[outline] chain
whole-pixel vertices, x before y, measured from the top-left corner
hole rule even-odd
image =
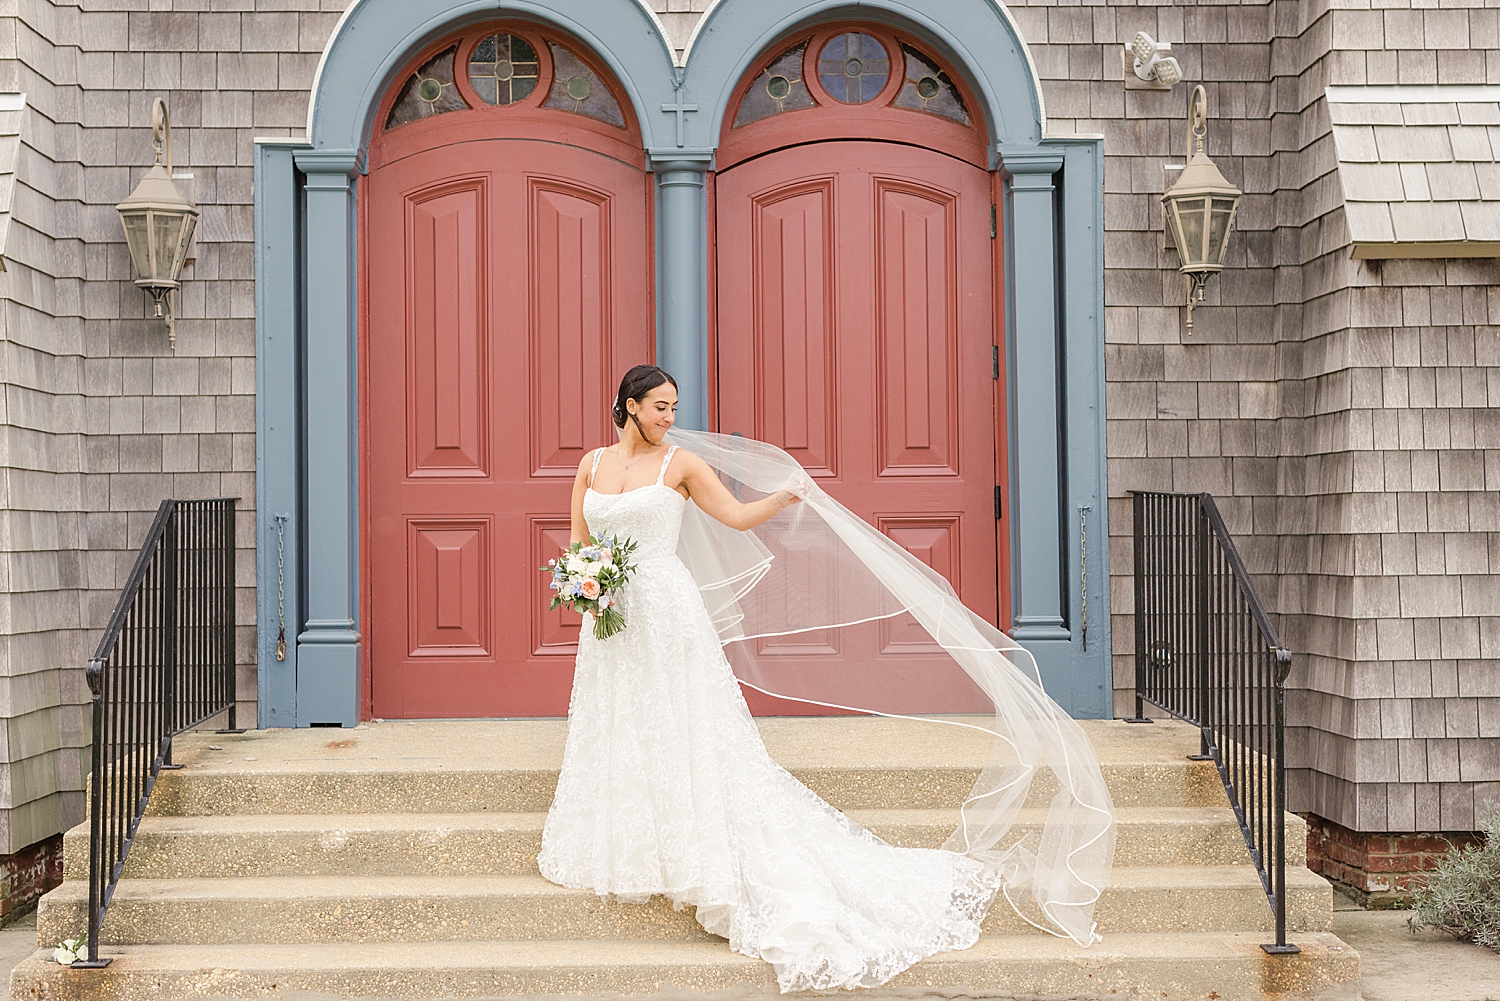
[[[1082,644],[1083,653],[1088,651],[1088,593],[1087,570],[1087,545],[1086,524],[1087,514],[1090,509],[1090,505],[1079,505],[1080,519],[1081,582],[1082,599],[1081,622]]]
[[[278,634],[276,648],[276,661],[284,661],[286,657],[285,616],[284,532],[285,524],[289,516],[285,514],[279,514],[274,517],[278,538],[277,575],[278,579]]]

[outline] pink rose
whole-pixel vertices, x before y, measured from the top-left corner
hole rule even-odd
[[[593,599],[598,598],[601,592],[600,586],[597,580],[592,578],[586,578],[581,585],[581,592],[584,597],[588,599]]]

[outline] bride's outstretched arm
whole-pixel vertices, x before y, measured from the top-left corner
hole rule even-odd
[[[731,528],[744,531],[760,525],[791,504],[799,502],[801,498],[790,490],[783,489],[758,500],[744,504],[736,499],[710,467],[701,458],[685,449],[679,449],[673,463],[673,467],[680,467],[682,476],[680,486],[700,509]]]

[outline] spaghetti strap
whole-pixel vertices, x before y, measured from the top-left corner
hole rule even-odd
[[[587,486],[591,487],[597,471],[598,466],[604,452],[604,447],[598,447],[595,451]]]
[[[674,445],[669,447],[659,472],[656,485],[664,485],[664,477],[673,456],[678,446]]]

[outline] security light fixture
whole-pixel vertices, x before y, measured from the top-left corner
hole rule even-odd
[[[1182,262],[1179,271],[1190,279],[1186,333],[1192,334],[1192,312],[1196,303],[1203,301],[1205,284],[1210,275],[1222,270],[1227,243],[1242,192],[1226,179],[1205,152],[1207,105],[1205,89],[1200,85],[1195,87],[1190,98],[1188,119],[1189,158],[1180,175],[1162,197],[1165,218]]]
[[[1131,43],[1126,46],[1127,56],[1131,61],[1134,74],[1141,81],[1158,83],[1165,89],[1181,81],[1182,75],[1180,64],[1170,55],[1171,47],[1169,43],[1157,43],[1147,32],[1141,31],[1135,34]]]
[[[180,286],[179,278],[199,215],[198,209],[180,193],[172,179],[172,152],[170,119],[165,101],[158,97],[153,101],[152,122],[155,163],[131,194],[117,206],[124,230],[130,255],[138,276],[134,284],[150,293],[154,303],[154,315],[165,319],[171,345],[175,350],[175,330],[172,293]]]

